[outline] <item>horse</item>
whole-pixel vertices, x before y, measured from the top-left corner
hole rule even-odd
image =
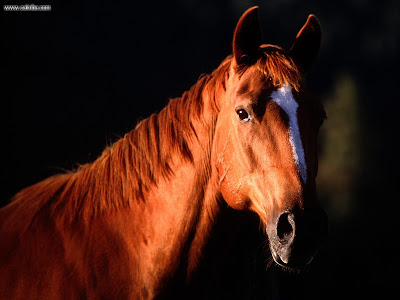
[[[76,170],[55,175],[18,192],[9,204],[0,210],[0,298],[5,299],[99,299],[150,299],[162,297],[201,297],[192,293],[196,278],[222,280],[216,276],[217,266],[231,252],[236,253],[237,265],[242,265],[236,246],[242,250],[254,244],[227,243],[224,237],[235,238],[238,228],[254,228],[242,223],[256,216],[258,229],[269,247],[270,262],[288,270],[298,270],[310,264],[326,237],[327,219],[316,197],[317,155],[317,134],[326,114],[322,104],[312,97],[305,84],[305,76],[318,55],[321,41],[321,27],[317,18],[312,14],[298,33],[291,48],[287,50],[275,45],[263,44],[258,7],[253,7],[246,11],[239,20],[233,34],[232,53],[211,74],[202,76],[183,96],[171,100],[165,108],[138,123],[135,128],[106,149],[94,162],[79,166]],[[245,283],[230,282],[230,288],[243,289]],[[203,278],[198,275],[200,270],[208,270]],[[228,270],[241,273],[233,266]],[[214,257],[207,262],[207,255]]]

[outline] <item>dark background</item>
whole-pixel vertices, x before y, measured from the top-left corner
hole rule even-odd
[[[310,12],[316,14],[322,24],[324,35],[320,58],[308,78],[310,90],[324,103],[328,118],[321,132],[320,173],[318,179],[320,198],[330,217],[330,239],[307,274],[300,275],[299,296],[326,299],[382,298],[395,297],[399,255],[398,228],[400,195],[399,190],[398,125],[400,102],[399,96],[400,1],[363,1],[359,0],[313,1],[225,1],[200,0],[121,2],[108,1],[52,2],[44,0],[35,4],[52,4],[52,12],[2,12],[1,22],[2,58],[1,118],[2,124],[1,205],[6,205],[17,191],[49,176],[94,160],[105,147],[133,128],[138,121],[163,108],[170,98],[179,96],[196,82],[201,73],[210,73],[230,53],[233,30],[239,17],[249,7],[259,4],[265,42],[289,47]],[[286,275],[282,278],[292,281],[295,275]],[[27,4],[14,1],[9,4]]]

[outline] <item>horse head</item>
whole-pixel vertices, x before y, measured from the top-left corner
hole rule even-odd
[[[262,35],[258,15],[258,8],[254,7],[245,12],[239,21],[234,33],[233,44],[233,56],[225,93],[219,101],[219,109],[214,146],[214,159],[217,167],[221,194],[230,207],[240,210],[250,210],[258,214],[267,233],[271,252],[276,264],[287,267],[301,267],[307,265],[315,255],[327,232],[327,216],[319,206],[316,195],[316,179],[318,167],[317,146],[317,135],[325,116],[322,104],[312,97],[305,86],[304,77],[318,54],[321,40],[321,29],[317,18],[311,14],[296,37],[290,50],[285,50],[277,46],[261,44]]]

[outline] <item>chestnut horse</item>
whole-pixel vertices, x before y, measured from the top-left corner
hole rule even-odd
[[[162,296],[189,297],[191,284],[205,258],[204,251],[211,242],[220,249],[228,246],[214,234],[217,224],[230,221],[224,228],[226,236],[234,236],[241,218],[223,218],[226,210],[250,211],[257,216],[275,262],[287,269],[301,268],[310,263],[319,248],[327,229],[326,217],[316,200],[317,150],[317,134],[325,114],[322,105],[307,92],[303,78],[319,52],[321,31],[317,18],[311,14],[297,36],[290,50],[261,43],[261,32],[257,6],[244,13],[237,25],[233,39],[233,55],[227,57],[212,74],[201,77],[195,85],[181,97],[174,99],[160,112],[140,122],[137,127],[104,151],[93,163],[81,166],[75,171],[54,176],[20,191],[9,205],[0,210],[0,299],[57,299],[65,298],[146,299]],[[236,249],[227,249],[216,253],[228,253]]]

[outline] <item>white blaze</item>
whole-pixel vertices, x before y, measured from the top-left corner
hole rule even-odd
[[[297,120],[297,112],[298,104],[295,100],[292,93],[292,87],[285,85],[275,91],[271,93],[271,99],[281,107],[285,111],[289,118],[289,141],[291,145],[294,159],[298,167],[299,172],[305,184],[307,180],[307,167],[305,161],[305,156]]]

